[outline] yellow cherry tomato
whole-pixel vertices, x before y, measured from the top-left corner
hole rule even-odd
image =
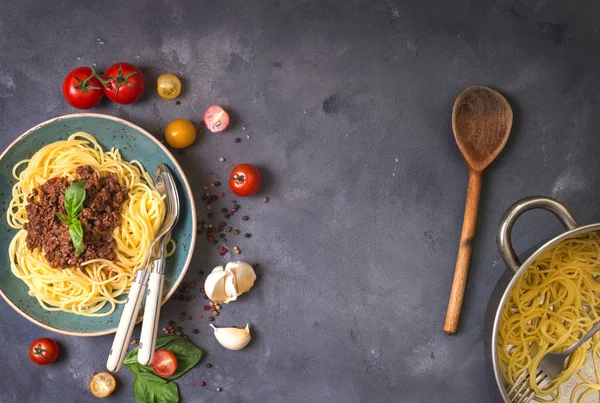
[[[92,394],[96,397],[100,398],[104,398],[110,395],[114,390],[116,386],[116,382],[114,377],[109,373],[105,372],[101,372],[93,375],[89,383],[89,389]]]
[[[165,139],[170,146],[174,148],[184,148],[189,146],[195,141],[196,135],[196,129],[192,123],[185,119],[177,119],[168,124],[165,130]]]
[[[181,83],[180,79],[176,76],[172,74],[162,74],[157,81],[157,89],[158,93],[162,98],[167,99],[173,99],[180,95],[181,89]]]

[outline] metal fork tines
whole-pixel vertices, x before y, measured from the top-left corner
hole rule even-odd
[[[520,375],[508,393],[508,398],[511,403],[529,403],[536,395],[529,385],[530,381],[530,374],[528,370],[524,370]],[[536,374],[535,382],[540,388],[546,386],[550,381],[549,376],[546,374],[539,368]]]

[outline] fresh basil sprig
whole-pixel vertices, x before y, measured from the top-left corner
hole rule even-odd
[[[164,336],[157,338],[156,346],[156,350],[167,350],[173,353],[177,360],[177,369],[171,376],[162,378],[157,376],[151,366],[143,366],[138,363],[137,357],[139,348],[137,346],[129,352],[125,358],[124,363],[136,376],[133,389],[133,394],[137,403],[177,403],[179,399],[176,385],[173,381],[177,379],[196,365],[200,360],[203,352],[184,338],[179,336]]]
[[[80,181],[78,182],[74,182],[66,191],[64,196],[65,208],[67,213],[67,217],[61,215],[60,213],[56,212],[56,216],[65,224],[69,225],[69,233],[77,256],[84,252],[83,233],[82,225],[78,217],[83,209],[83,204],[86,198],[85,181]]]

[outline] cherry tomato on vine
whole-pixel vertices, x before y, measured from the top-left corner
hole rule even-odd
[[[196,128],[191,121],[184,119],[177,119],[168,124],[165,130],[165,138],[167,142],[171,147],[181,149],[179,148],[184,148],[192,144],[196,138]]]
[[[160,96],[165,99],[173,99],[180,95],[181,89],[181,83],[180,79],[176,76],[172,74],[162,74],[157,80],[157,91]]]
[[[176,371],[178,363],[175,355],[171,351],[165,350],[157,350],[154,354],[153,360],[151,365],[153,369],[156,374],[162,377],[167,377],[172,375]]]
[[[103,86],[99,79],[95,75],[95,69],[88,67],[78,67],[70,72],[64,79],[62,87],[62,92],[65,99],[70,105],[78,109],[89,109],[97,105],[101,100],[104,95]]]
[[[103,88],[105,95],[111,100],[120,104],[130,104],[139,100],[143,95],[145,87],[145,81],[141,71],[136,67],[129,63],[121,62],[112,65],[102,74],[107,86]]]
[[[208,130],[214,133],[223,131],[228,127],[230,120],[228,113],[220,106],[216,105],[211,105],[205,112],[203,118],[204,123]]]
[[[57,343],[53,340],[49,338],[41,338],[36,340],[30,345],[29,350],[29,356],[31,360],[35,363],[39,365],[47,365],[52,363],[56,360],[58,356],[59,350]]]
[[[261,180],[260,174],[257,168],[250,164],[245,163],[236,166],[232,171],[229,178],[229,184],[233,193],[241,197],[248,197],[256,194],[260,186]]]

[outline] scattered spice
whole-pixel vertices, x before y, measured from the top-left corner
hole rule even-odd
[[[206,386],[206,382],[202,381],[200,383],[201,388],[202,387]]]
[[[240,143],[241,142],[241,138],[235,138],[234,141],[236,143]]]
[[[219,160],[221,162],[225,162],[225,158],[224,157],[220,157]]]
[[[268,203],[270,199],[268,199],[270,198],[266,196],[263,198],[263,202],[266,203]]]
[[[221,387],[217,387],[216,390],[217,392],[221,392],[222,390],[222,388]]]
[[[241,232],[237,229],[236,229],[232,232],[236,235],[237,235]]]
[[[212,364],[208,363],[204,366],[207,368],[212,368]]]
[[[215,317],[219,315],[219,312],[215,310],[215,311],[212,312],[212,316]]]
[[[250,233],[246,233],[245,236],[246,238],[250,238],[251,236],[251,234]]]
[[[214,321],[215,319],[215,318],[211,316],[210,318],[209,316],[209,321]]]
[[[193,329],[193,331],[192,331],[194,334],[198,334],[199,332],[199,330],[197,329]]]
[[[241,218],[245,221],[248,221],[249,220],[249,216],[244,216]]]
[[[220,310],[221,308],[222,307],[218,304],[215,305],[216,310]]]

